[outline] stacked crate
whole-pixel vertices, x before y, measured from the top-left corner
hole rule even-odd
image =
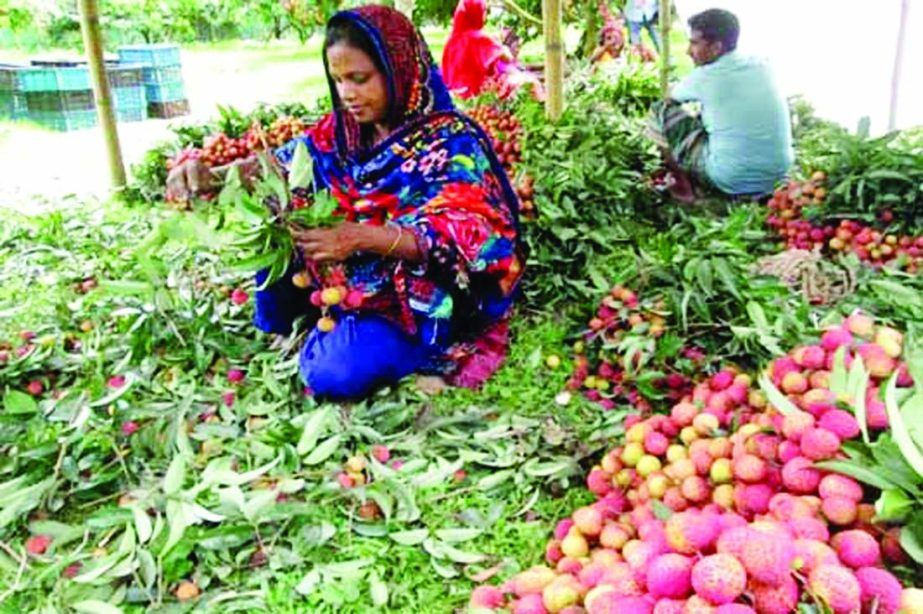
[[[107,67],[107,74],[111,93],[115,107],[118,121],[124,122],[143,121],[147,116],[147,104],[146,92],[143,80],[143,65],[120,64]]]
[[[143,66],[143,80],[147,104],[147,114],[151,117],[168,118],[189,114],[189,106],[185,91],[179,49],[177,45],[163,44],[137,45],[119,47],[118,51],[120,63],[136,64]]]
[[[33,66],[19,70],[20,87],[23,93],[29,119],[49,129],[66,131],[96,126],[97,121],[94,98],[90,83],[89,72],[87,66]]]
[[[19,119],[26,116],[26,111],[25,102],[21,88],[20,82],[19,71],[25,67],[18,65],[4,64],[0,64],[0,119]]]

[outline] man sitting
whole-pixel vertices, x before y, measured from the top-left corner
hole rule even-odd
[[[762,60],[746,56],[736,50],[739,33],[738,20],[731,12],[712,8],[688,19],[691,32],[689,52],[696,66],[691,74],[675,86],[668,101],[656,104],[649,127],[651,135],[661,148],[668,171],[665,184],[677,199],[690,203],[695,197],[695,188],[713,188],[730,195],[761,195],[772,191],[776,183],[785,177],[794,159],[788,105],[778,89],[768,65]]]

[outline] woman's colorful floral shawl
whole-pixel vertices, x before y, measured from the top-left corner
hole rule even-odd
[[[498,365],[503,356],[486,356],[506,347],[506,320],[524,268],[519,238],[518,201],[484,133],[471,120],[456,112],[426,47],[412,25],[398,13],[379,6],[340,13],[366,29],[378,46],[389,74],[389,91],[398,99],[391,112],[401,118],[401,127],[371,149],[361,149],[357,126],[342,112],[331,83],[335,111],[301,136],[314,158],[316,182],[332,191],[346,220],[377,225],[394,223],[413,233],[425,258],[418,266],[360,253],[332,271],[332,275],[363,294],[363,309],[374,309],[401,323],[409,333],[421,334],[424,343],[441,344],[462,385],[475,385]],[[296,140],[276,152],[281,163],[289,163]],[[412,48],[399,53],[395,46],[404,47],[412,40]],[[390,59],[401,58],[399,67]]]

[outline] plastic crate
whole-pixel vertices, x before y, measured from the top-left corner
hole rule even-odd
[[[21,91],[28,92],[60,91],[91,90],[89,71],[87,67],[49,67],[45,68],[35,67],[25,68],[19,71],[20,77]]]
[[[68,131],[93,127],[97,125],[97,114],[95,110],[85,110],[81,111],[67,111],[63,112],[47,111],[29,113],[29,119],[42,126],[53,130],[62,131]]]
[[[127,87],[141,87],[143,84],[143,67],[140,65],[121,65],[117,66],[111,66],[107,67],[107,75],[109,82],[110,88],[115,89]]]
[[[135,87],[123,87],[113,88],[112,92],[115,104],[117,119],[123,122],[140,121],[145,120],[147,107],[144,87],[138,86]]]
[[[170,118],[177,117],[189,114],[189,105],[188,100],[180,100],[171,102],[152,102],[150,100],[147,104],[148,117],[153,118]]]
[[[92,111],[96,108],[93,93],[90,89],[81,91],[27,92],[24,95],[26,107],[31,117],[32,113],[42,112]]]
[[[5,118],[18,119],[25,116],[26,112],[25,100],[21,89],[20,72],[25,66],[10,64],[0,64],[0,118]]]
[[[156,86],[164,84],[183,83],[183,78],[181,66],[177,65],[172,66],[154,67],[143,67],[142,73],[143,75],[143,83],[148,86]]]
[[[171,44],[154,44],[152,45],[133,45],[120,47],[118,50],[119,61],[123,63],[141,64],[154,67],[165,66],[175,66],[181,63],[179,46]]]
[[[149,102],[157,102],[161,103],[181,101],[186,99],[185,88],[182,82],[176,83],[168,83],[155,86],[145,86],[146,97]]]

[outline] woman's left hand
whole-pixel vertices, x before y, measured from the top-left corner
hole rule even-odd
[[[306,258],[319,262],[340,262],[351,256],[363,246],[361,240],[364,229],[363,225],[351,222],[343,222],[331,228],[303,230],[292,229],[291,233],[297,247],[301,248]]]

